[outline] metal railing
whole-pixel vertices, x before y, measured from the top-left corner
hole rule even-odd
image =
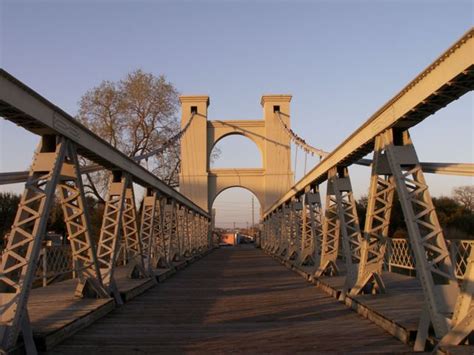
[[[73,266],[71,248],[69,244],[61,246],[43,247],[40,258],[37,265],[35,280],[39,285],[46,286],[57,281],[63,280],[75,277],[75,269]],[[416,266],[415,261],[408,239],[398,238],[390,239],[385,259],[385,264],[388,271],[399,273],[405,273],[411,275],[415,275],[416,271]],[[474,240],[447,240],[455,269],[456,279],[463,280],[467,265],[467,260],[471,250],[474,246]],[[117,265],[122,265],[126,263],[126,259],[123,246],[121,246],[120,256],[117,260]]]
[[[390,239],[389,247],[386,254],[385,263],[389,271],[396,272],[401,269],[409,271],[410,274],[414,274],[416,270],[415,258],[414,257],[408,239],[398,238]],[[454,265],[456,279],[463,280],[467,265],[467,261],[472,247],[474,247],[474,240],[447,240],[452,260]]]
[[[468,258],[472,249],[470,248],[474,248],[474,240],[452,240],[448,242],[452,259],[455,266],[455,274],[458,279],[463,279],[466,271]]]
[[[37,265],[35,276],[36,285],[40,285],[39,281],[41,280],[41,285],[44,287],[56,281],[75,278],[75,269],[73,265],[71,246],[69,245],[63,245],[59,246],[45,246],[41,249],[41,253]]]

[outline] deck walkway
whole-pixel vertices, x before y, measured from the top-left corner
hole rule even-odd
[[[76,354],[111,353],[178,353],[187,352],[198,353],[235,352],[260,353],[282,353],[336,351],[370,353],[405,353],[411,351],[410,347],[396,339],[371,322],[352,311],[257,249],[241,247],[219,249],[162,284],[158,285],[74,335],[54,348],[51,353]]]

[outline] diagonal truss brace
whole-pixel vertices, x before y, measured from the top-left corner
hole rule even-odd
[[[186,210],[183,206],[177,205],[177,209],[176,213],[177,219],[177,231],[178,229],[177,237],[178,235],[177,241],[178,257],[180,261],[184,256],[186,232],[187,227],[186,222]]]
[[[27,315],[27,301],[34,277],[36,267],[40,252],[42,239],[46,231],[47,222],[54,199],[55,190],[60,178],[60,173],[66,152],[66,145],[64,139],[56,140],[56,136],[43,136],[35,154],[29,173],[12,228],[0,266],[0,334],[1,348],[6,351],[15,345],[19,334],[22,329],[28,338],[32,329],[24,320]]]
[[[157,193],[151,189],[147,189],[143,201],[140,231],[140,238],[142,245],[142,249],[143,261],[146,273],[152,277],[154,268],[152,259],[155,241],[156,235],[155,236],[156,224],[161,222],[156,218],[157,210],[159,209],[157,201]]]
[[[335,170],[331,170],[329,175],[327,184],[327,188],[325,206],[325,214],[323,220],[323,231],[322,238],[320,260],[315,265],[315,270],[314,277],[317,278],[323,275],[337,275],[339,272],[336,261],[338,255],[340,232],[340,222],[338,216],[337,202],[334,190]]]
[[[290,204],[284,204],[282,207],[280,222],[281,224],[281,231],[277,254],[278,256],[285,257],[289,254],[289,249],[292,230],[291,218],[292,216]]]
[[[192,222],[193,216],[192,211],[186,208],[185,207],[184,220],[183,220],[185,231],[184,237],[183,256],[186,258],[190,258],[192,254]]]
[[[356,284],[351,290],[350,295],[356,295],[362,292],[368,293],[385,292],[385,288],[382,277],[382,272],[387,243],[391,213],[392,209],[395,189],[395,182],[388,165],[387,158],[384,152],[386,145],[394,143],[391,131],[386,131],[376,137],[375,142],[373,163],[372,167],[366,218],[364,232],[364,237],[361,249],[359,266]]]
[[[277,253],[280,248],[280,246],[282,238],[282,222],[281,222],[283,211],[282,213],[282,208],[280,208],[273,213],[272,212],[271,219],[271,230],[270,228],[271,238],[269,247],[269,251],[274,254],[278,254]]]
[[[443,337],[438,344],[438,346],[449,345],[458,345],[463,343],[474,331],[474,247],[471,246],[470,254],[467,260],[467,265],[461,290],[456,302],[452,319],[451,328]]]
[[[154,219],[153,238],[151,248],[151,262],[153,268],[165,268],[169,266],[166,261],[168,253],[167,248],[164,232],[164,207],[166,204],[166,197],[158,197],[155,210]]]
[[[26,306],[40,252],[42,238],[45,233],[50,210],[55,196],[56,188],[59,188],[59,198],[64,214],[64,218],[71,246],[74,266],[78,279],[75,295],[79,297],[108,297],[102,283],[93,242],[90,235],[90,226],[75,145],[67,139],[53,135],[44,135],[38,145],[25,187],[0,266],[0,342],[2,349],[9,349],[15,345],[20,331],[22,330],[28,352],[35,352]]]
[[[303,230],[301,250],[301,265],[319,265],[321,256],[322,226],[322,216],[321,199],[318,186],[316,186],[307,191],[304,196],[303,223]]]
[[[79,164],[75,145],[68,140],[67,144],[65,160],[62,166],[60,180],[58,185],[59,191],[59,199],[63,212],[68,236],[71,246],[74,269],[78,279],[78,284],[76,288],[76,297],[82,297],[86,296],[93,297],[108,297],[107,292],[103,285],[98,262],[96,254],[95,245],[91,237],[91,230],[89,216],[87,211],[84,188],[83,187]]]
[[[426,183],[422,169],[409,134],[407,130],[393,130],[393,143],[386,146],[386,154],[389,166],[393,176],[408,230],[410,244],[414,254],[417,274],[423,289],[426,312],[422,315],[415,344],[415,350],[423,350],[428,334],[430,321],[437,338],[441,338],[447,334],[450,329],[452,320],[450,319],[459,290],[448,248]]]
[[[174,225],[176,230],[175,237],[170,240],[171,244],[172,256],[172,261],[180,261],[182,258],[182,254],[184,234],[184,211],[179,204],[175,203],[173,209],[173,213]]]
[[[123,237],[125,248],[125,254],[127,257],[127,262],[126,266],[128,270],[128,275],[132,278],[147,277],[148,273],[145,269],[141,238],[138,229],[138,224],[134,192],[131,180],[129,180],[126,185],[124,197],[124,206],[122,214],[122,219]]]
[[[286,256],[287,260],[294,261],[298,261],[300,257],[301,245],[303,222],[302,218],[303,216],[303,205],[300,199],[295,198],[291,201],[290,206],[290,219],[289,221],[290,225],[290,229],[288,243],[288,252]]]
[[[165,263],[167,266],[171,266],[171,264],[174,260],[176,250],[173,249],[173,244],[177,237],[176,210],[175,206],[176,204],[174,200],[170,201],[165,201],[163,208],[163,218],[162,222],[163,230],[162,228],[163,238],[163,247],[164,251]]]
[[[97,254],[103,282],[109,293],[113,294],[118,304],[122,304],[121,298],[116,286],[114,278],[114,273],[119,251],[122,233],[123,213],[125,206],[125,200],[126,188],[129,183],[129,177],[123,174],[119,171],[114,171],[110,179],[108,193],[102,221],[102,225],[100,233],[100,237],[97,250]]]
[[[197,216],[196,214],[192,212],[190,218],[189,222],[190,226],[190,230],[191,240],[190,238],[191,246],[191,254],[194,255],[198,253],[198,233]]]
[[[355,200],[352,189],[348,171],[346,167],[334,169],[330,174],[333,180],[332,186],[334,195],[336,200],[338,217],[340,224],[342,249],[344,257],[346,269],[346,276],[344,285],[341,296],[343,298],[348,291],[352,288],[356,281],[358,266],[360,258],[360,250],[362,242],[362,237],[357,212]]]

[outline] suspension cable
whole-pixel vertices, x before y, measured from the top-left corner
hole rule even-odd
[[[144,159],[146,159],[152,156],[160,154],[179,139],[182,137],[190,125],[195,115],[194,111],[183,129],[166,141],[158,148],[147,153],[138,156],[134,156],[132,159],[136,161],[140,161]]]
[[[306,175],[307,167],[307,157],[308,153],[306,151],[305,153],[304,168],[304,175]]]
[[[296,175],[297,164],[298,152],[298,145],[295,145],[295,153],[294,168],[294,174]]]
[[[328,155],[329,155],[329,152],[327,152],[321,149],[317,148],[314,147],[306,143],[306,141],[302,138],[297,135],[294,131],[289,128],[283,120],[279,111],[276,111],[277,116],[286,133],[294,143],[294,144],[298,146],[302,149],[307,153],[309,153],[314,156],[315,155],[319,156],[321,160],[322,159]]]

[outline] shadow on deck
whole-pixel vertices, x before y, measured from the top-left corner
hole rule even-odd
[[[62,341],[68,338],[78,331],[90,325],[114,310],[116,306],[115,301],[111,298],[102,299],[80,298],[74,296],[76,280],[65,280],[40,288],[36,288],[31,291],[27,306],[32,327],[34,340],[39,351],[47,351]],[[152,278],[144,278],[134,279],[128,278],[126,267],[117,267],[115,271],[115,277],[118,289],[123,301],[128,302],[156,285]],[[179,263],[168,269],[156,269],[155,275],[158,282],[162,282],[208,253],[199,256],[195,256]],[[23,346],[21,341],[15,350],[22,352]]]
[[[87,328],[80,331],[53,349],[51,353],[156,353],[160,352],[171,353],[195,352],[200,353],[242,352],[253,353],[283,353],[337,351],[369,353],[410,353],[410,348],[369,321],[283,267],[257,249],[236,247],[219,249],[166,282],[151,289],[110,313]]]

